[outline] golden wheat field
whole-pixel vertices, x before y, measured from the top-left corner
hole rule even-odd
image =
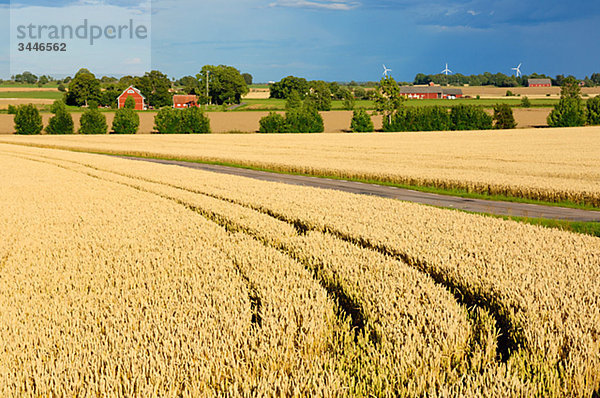
[[[124,396],[279,396],[596,397],[600,389],[600,239],[552,229],[385,199],[283,184],[100,155],[0,144],[0,396]]]
[[[279,171],[368,180],[414,186],[428,186],[486,194],[495,194],[554,202],[568,201],[600,207],[600,127],[556,129],[530,129],[501,131],[374,134],[262,135],[142,136],[101,136],[91,137],[73,136],[1,137],[0,141],[110,153],[178,159],[230,163]]]

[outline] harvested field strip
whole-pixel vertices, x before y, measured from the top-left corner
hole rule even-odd
[[[412,259],[419,264],[434,268],[466,288],[465,292],[490,300],[490,304],[502,309],[525,345],[522,350],[510,356],[507,367],[519,370],[519,374],[536,375],[540,395],[556,395],[590,396],[600,386],[600,293],[596,281],[600,279],[600,239],[500,220],[430,208],[378,198],[365,198],[348,194],[265,183],[221,175],[216,180],[212,174],[166,166],[150,167],[146,164],[73,153],[60,153],[63,157],[139,178],[151,179],[224,198],[244,204],[314,230],[332,232],[342,237]]]
[[[0,275],[0,346],[0,392],[2,396],[95,394],[119,396],[185,395],[272,395],[276,390],[287,395],[335,395],[343,391],[344,384],[331,356],[334,334],[348,333],[334,328],[335,307],[303,266],[245,236],[228,232],[168,201],[115,184],[85,177],[78,173],[17,158],[0,156],[2,221],[23,226]],[[261,328],[253,324],[249,285],[260,297]]]
[[[304,236],[298,235],[292,226],[246,208],[209,197],[194,194],[162,185],[124,178],[84,168],[86,173],[170,198],[195,210],[233,231],[243,230],[297,258],[316,274],[319,280],[343,302],[347,298],[359,305],[358,311],[365,320],[365,335],[359,335],[357,343],[362,352],[347,356],[349,360],[347,366],[355,377],[354,394],[390,394],[404,390],[408,395],[440,390],[442,384],[455,384],[467,367],[466,354],[477,359],[477,367],[484,368],[495,359],[494,348],[482,347],[480,341],[473,341],[465,308],[461,309],[445,290],[435,286],[427,277],[402,264],[375,253],[315,232]],[[493,324],[485,324],[486,328],[492,328]],[[377,351],[385,353],[383,359]]]

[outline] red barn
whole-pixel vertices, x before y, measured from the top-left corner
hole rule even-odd
[[[124,108],[126,101],[128,97],[133,97],[135,101],[135,110],[144,110],[146,107],[145,102],[145,98],[138,89],[130,85],[118,98],[118,109]]]
[[[463,97],[463,93],[461,89],[450,89],[442,88],[438,86],[413,86],[405,87],[407,86],[400,87],[400,94],[410,99],[450,99],[461,98]]]
[[[552,83],[551,79],[529,79],[528,82],[528,86],[531,87],[552,87]]]
[[[197,107],[199,106],[198,101],[198,99],[196,95],[174,95],[173,98],[173,107],[176,108],[184,108]]]

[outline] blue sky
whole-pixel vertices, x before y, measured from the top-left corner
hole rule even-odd
[[[286,75],[296,75],[314,79],[349,81],[379,80],[383,62],[393,70],[392,75],[399,80],[412,80],[417,72],[434,73],[441,71],[447,61],[453,71],[466,74],[481,73],[485,71],[511,73],[511,68],[523,62],[523,73],[572,74],[581,77],[600,71],[600,43],[597,32],[600,21],[600,3],[596,0],[487,0],[164,0],[152,0],[152,66],[175,77],[197,73],[204,64],[228,64],[253,74],[256,81],[278,80]],[[8,0],[0,0],[0,31],[3,39],[0,45],[0,76],[7,77],[9,55]],[[74,1],[36,0],[22,3],[29,5],[66,6]],[[126,6],[134,4],[140,0],[112,0],[111,4]]]

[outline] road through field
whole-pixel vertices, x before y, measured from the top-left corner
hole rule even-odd
[[[256,179],[260,180],[327,189],[366,195],[370,195],[435,206],[473,212],[505,216],[536,218],[583,222],[600,222],[600,212],[554,206],[549,206],[523,203],[495,201],[460,197],[423,192],[389,186],[342,180],[276,173],[226,166],[189,162],[133,157],[124,158],[163,164],[172,165]]]

